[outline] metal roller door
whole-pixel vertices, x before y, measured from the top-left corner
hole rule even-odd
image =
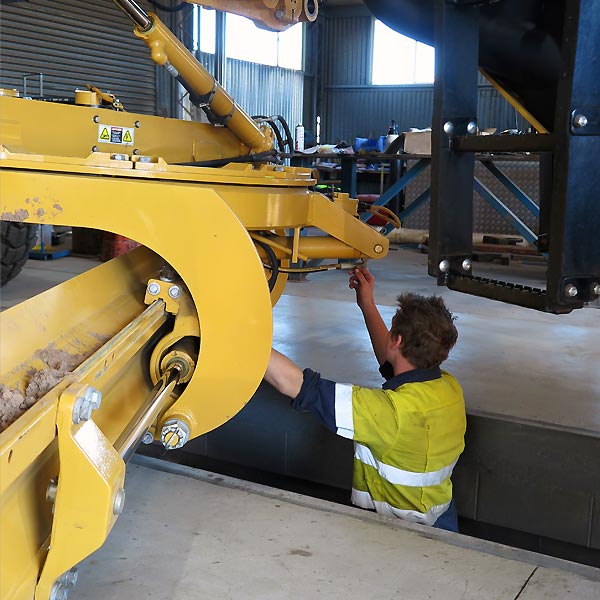
[[[9,1],[3,0],[0,4],[0,88],[16,88],[23,94],[23,75],[32,73],[27,79],[27,95],[39,96],[39,73],[43,73],[43,95],[72,98],[75,88],[84,88],[87,83],[115,94],[129,111],[153,114],[156,110],[156,69],[145,44],[133,36],[131,23],[111,0],[87,1],[63,0],[49,0]],[[151,8],[147,2],[141,2],[145,9]]]

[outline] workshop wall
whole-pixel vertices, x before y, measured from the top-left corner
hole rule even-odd
[[[372,16],[340,17],[338,12],[334,18],[328,16],[323,19],[322,63],[321,138],[323,142],[336,143],[342,140],[353,142],[355,137],[364,137],[386,135],[390,119],[396,119],[401,132],[413,127],[425,128],[430,126],[433,106],[433,85],[379,86],[370,86],[370,77],[372,50]],[[479,106],[478,121],[481,128],[495,127],[501,130],[512,128],[527,129],[527,124],[505,100],[488,84],[481,79],[479,91]]]
[[[2,48],[0,59],[0,87],[17,89],[23,94],[23,75],[34,74],[27,79],[27,95],[39,96],[38,74],[43,73],[43,95],[73,99],[75,88],[84,88],[88,83],[118,96],[127,110],[153,114],[156,110],[156,68],[144,43],[133,36],[131,21],[111,2],[88,3],[71,0],[31,0],[27,2],[1,3],[0,36]]]
[[[290,69],[265,65],[234,59],[228,58],[226,66],[226,80],[222,85],[245,112],[252,116],[260,114],[268,116],[281,114],[288,123],[292,132],[295,125],[302,122],[304,83],[304,72]],[[209,72],[214,73],[214,54],[198,52],[198,59]]]

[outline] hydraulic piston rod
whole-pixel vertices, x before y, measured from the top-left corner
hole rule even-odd
[[[124,431],[115,444],[115,448],[126,464],[134,453],[136,449],[140,444],[144,434],[162,412],[173,402],[172,393],[175,387],[179,382],[181,373],[179,365],[173,365],[166,371],[150,393],[147,401],[141,406],[132,420],[132,424],[128,430]]]
[[[150,28],[152,24],[152,21],[146,12],[138,6],[138,4],[132,0],[113,0],[132,20],[140,29],[145,30]]]
[[[151,52],[152,60],[157,64],[165,67],[187,89],[195,103],[201,106],[207,106],[218,122],[224,125],[244,144],[254,153],[266,152],[273,149],[273,137],[267,134],[268,129],[259,127],[248,114],[243,111],[215,79],[194,57],[154,13],[147,14],[132,0],[113,0],[130,17],[135,24],[134,34],[145,42]]]

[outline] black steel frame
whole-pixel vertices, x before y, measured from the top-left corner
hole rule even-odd
[[[554,128],[551,133],[513,136],[477,136],[477,93],[479,26],[479,6],[486,3],[467,0],[436,0],[435,25],[436,67],[432,136],[429,273],[441,284],[452,289],[553,313],[567,313],[600,296],[600,171],[598,162],[600,155],[600,78],[595,66],[600,50],[600,38],[596,30],[600,17],[600,6],[592,0],[575,0],[566,2],[562,47],[562,72],[557,83]],[[535,289],[473,276],[471,271],[473,206],[474,153],[519,152],[540,153],[541,170],[540,211],[538,248],[548,256],[546,289]]]

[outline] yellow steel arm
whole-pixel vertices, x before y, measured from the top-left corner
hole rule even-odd
[[[114,0],[132,19],[136,24],[134,34],[146,43],[151,52],[152,60],[159,65],[167,67],[171,75],[178,77],[189,92],[197,97],[203,97],[205,103],[216,116],[247,146],[254,152],[264,152],[273,148],[273,136],[267,126],[259,127],[235,102],[215,79],[194,57],[154,13],[147,14],[130,0]]]
[[[274,31],[282,31],[301,21],[313,21],[318,17],[319,0],[185,0],[189,2],[246,17],[254,21],[257,26]]]

